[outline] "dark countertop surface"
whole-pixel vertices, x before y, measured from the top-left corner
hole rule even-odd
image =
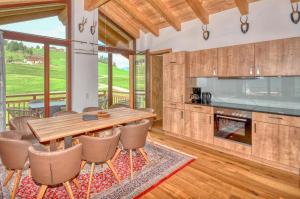
[[[210,104],[206,104],[196,103],[186,102],[186,104],[200,105],[205,106],[215,107],[224,108],[228,108],[240,110],[255,112],[268,113],[282,115],[291,116],[300,117],[300,109],[290,109],[284,108],[268,107],[251,105],[241,104],[229,103],[217,102],[213,102]]]

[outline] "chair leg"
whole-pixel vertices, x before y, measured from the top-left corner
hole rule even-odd
[[[14,173],[14,170],[8,170],[7,169],[6,174],[7,172],[5,180],[3,184],[3,186],[7,186],[7,185],[11,179]]]
[[[90,197],[90,191],[93,178],[94,171],[95,167],[95,163],[92,163],[91,168],[89,182],[87,192],[87,199],[91,198]]]
[[[107,162],[108,165],[111,169],[115,177],[120,184],[120,179],[111,161],[109,159]]]
[[[75,185],[78,189],[80,188],[80,184],[77,178],[76,177],[72,180]]]
[[[130,169],[131,177],[131,181],[133,178],[133,164],[132,153],[132,149],[129,150],[130,162]]]
[[[39,189],[38,196],[37,194],[37,199],[42,199],[46,191],[47,187],[47,185],[41,185],[41,187]]]
[[[22,174],[22,170],[17,170],[17,174],[15,180],[13,189],[11,195],[11,199],[14,199],[16,195],[18,188],[19,184]]]
[[[114,156],[111,161],[114,162],[115,160],[118,156],[121,151],[120,147],[119,149],[118,147],[117,150]]]
[[[63,183],[65,187],[65,189],[66,189],[70,199],[74,199],[73,193],[69,182],[68,180],[67,182]]]
[[[86,165],[86,161],[82,161],[81,166],[81,170],[84,169],[85,165]]]
[[[143,148],[140,148],[138,149],[142,155],[145,159],[147,163],[149,163],[149,159]]]

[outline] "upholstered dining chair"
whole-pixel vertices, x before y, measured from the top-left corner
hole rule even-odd
[[[37,143],[38,141],[35,136],[32,132],[27,123],[28,121],[33,120],[39,119],[38,117],[26,116],[19,116],[21,117],[16,117],[10,120],[9,122],[9,126],[11,130],[14,130],[20,133],[22,137],[22,140],[26,140],[32,143]]]
[[[119,142],[120,136],[120,128],[116,128],[111,131],[113,131],[111,136],[103,137],[99,137],[83,136],[79,137],[80,144],[81,142],[83,146],[82,159],[82,168],[83,168],[86,162],[91,163],[91,166],[90,175],[87,193],[87,198],[91,197],[90,196],[90,191],[94,173],[95,165],[97,163],[103,164],[106,163],[112,171],[114,175],[118,182],[120,182],[120,179],[111,161],[111,160],[114,156]]]
[[[81,159],[82,149],[82,144],[77,145],[67,149],[53,152],[46,152],[37,150],[33,147],[29,147],[29,160],[31,168],[31,175],[35,182],[41,184],[38,194],[37,198],[42,199],[49,185],[50,186],[63,184],[70,198],[72,199],[74,198],[72,190],[70,184],[70,182],[72,179],[77,188],[80,186],[76,177],[80,172]]]
[[[130,108],[130,106],[126,104],[118,103],[114,104],[109,107],[109,109],[118,108]]]
[[[83,109],[83,112],[89,112],[103,110],[99,107],[87,107]]]
[[[138,123],[132,124],[120,127],[121,131],[120,141],[123,148],[123,150],[129,150],[130,166],[131,180],[133,176],[133,150],[138,150],[142,155],[145,159],[148,164],[149,160],[144,150],[144,147],[146,143],[146,139],[147,137],[150,124],[150,120],[142,120]],[[112,161],[114,162],[121,150],[122,149],[118,148],[115,156],[114,157]]]
[[[73,111],[60,111],[53,114],[54,117],[61,116],[69,115],[73,114],[77,114],[77,112]]]
[[[5,186],[8,184],[12,177],[15,172],[16,174],[13,189],[11,193],[11,199],[14,199],[16,195],[21,178],[23,170],[24,169],[26,165],[26,161],[28,160],[28,148],[30,147],[31,143],[27,141],[21,140],[20,141],[21,137],[19,134],[12,135],[14,134],[11,132],[6,132],[1,134],[0,139],[0,155],[2,162],[6,169],[6,177],[3,185]]]

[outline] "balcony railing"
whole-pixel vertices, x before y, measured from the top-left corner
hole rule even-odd
[[[38,101],[43,102],[44,98],[44,94],[42,93],[31,93],[29,94],[24,94],[12,95],[6,96],[6,109],[7,109],[6,113],[7,123],[12,118],[18,116],[26,115],[31,116],[36,116],[43,117],[42,113],[35,110],[30,109],[29,104],[31,102],[36,102]],[[129,92],[127,92],[113,91],[113,104],[118,103],[130,104],[129,103]],[[103,108],[107,108],[108,106],[107,95],[107,91],[99,91],[98,95],[99,99],[99,106]],[[65,101],[66,99],[66,92],[51,92],[50,95],[50,100],[53,101]],[[144,107],[145,105],[145,96],[144,92],[140,91],[138,91],[136,95],[136,100],[138,107]],[[64,109],[64,107],[60,108]]]

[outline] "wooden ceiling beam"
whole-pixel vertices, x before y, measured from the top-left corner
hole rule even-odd
[[[106,16],[99,10],[99,22],[100,20],[112,29],[119,34],[124,38],[129,41],[132,40],[133,40],[135,39],[119,26],[116,24]]]
[[[117,32],[114,30],[108,25],[104,23],[105,22],[100,19],[99,22],[98,28],[102,30],[100,31],[109,34],[108,37],[112,37],[117,39],[117,40],[122,42],[123,43],[128,44],[129,42],[128,40],[123,37]]]
[[[125,48],[129,46],[129,42],[125,43],[122,42],[122,38],[116,33],[112,31],[111,33],[111,29],[106,29],[106,30],[100,26],[98,28],[98,32],[99,40],[106,44],[110,44],[111,46],[120,47],[125,47]]]
[[[114,3],[112,2],[109,3],[104,6],[99,8],[100,11],[112,21],[119,26],[135,39],[139,38],[140,34],[140,30],[135,27],[132,22],[127,20],[126,17],[122,16],[122,13],[117,10],[121,8],[119,8],[114,5],[116,4],[111,4]]]
[[[67,12],[68,14],[67,9],[66,7],[65,10],[64,8],[58,16],[59,20],[63,23],[62,24],[66,26],[68,22],[68,19]]]
[[[136,8],[137,6],[133,4],[128,1],[120,0],[115,0],[116,3],[120,6],[140,24],[143,26],[152,33],[156,36],[159,36],[159,30],[158,26],[157,26],[151,22],[149,18]]]
[[[247,0],[235,0],[235,3],[239,10],[242,16],[243,15],[248,15],[249,11],[249,5]]]
[[[204,24],[209,24],[209,15],[207,11],[205,9],[202,4],[203,3],[198,1],[200,0],[185,0],[190,7],[196,15],[201,21]]]
[[[66,0],[1,0],[0,3],[0,8],[8,8],[21,7],[25,6],[40,5],[46,4],[59,3],[66,3]]]
[[[8,24],[13,23],[26,21],[31,20],[44,18],[53,16],[57,16],[62,10],[49,10],[51,11],[43,12],[33,12],[30,14],[22,14],[8,17],[4,17],[0,18],[0,25]]]
[[[90,11],[100,7],[110,1],[111,0],[85,0],[84,2],[85,10]]]
[[[182,30],[181,29],[181,23],[179,19],[175,17],[175,16],[170,10],[165,3],[164,3],[160,0],[146,0],[156,11],[160,13],[171,26],[178,31]]]

